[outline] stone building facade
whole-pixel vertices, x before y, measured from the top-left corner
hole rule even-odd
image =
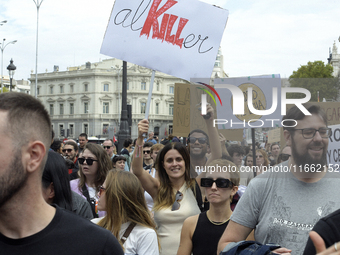
[[[53,72],[42,73],[38,74],[38,97],[42,102],[50,114],[53,128],[57,137],[62,139],[64,137],[76,139],[80,133],[87,133],[89,136],[106,137],[112,138],[119,130],[120,125],[121,103],[122,81],[122,61],[117,59],[109,59],[94,63],[87,63],[81,66],[69,67],[67,71],[60,71],[56,65]],[[187,81],[156,71],[149,114],[150,128],[160,138],[164,137],[172,133],[172,127],[174,103],[174,95],[175,83],[184,83]],[[144,118],[151,78],[152,70],[136,65],[128,63],[127,74],[127,104],[131,106],[132,117],[131,134],[132,139],[137,137],[137,125],[140,120]],[[223,70],[223,66],[220,62],[214,69],[213,76],[225,77]],[[31,84],[31,93],[34,97],[35,91],[35,75],[32,74],[30,78]],[[65,135],[62,137],[62,130],[65,130]],[[217,60],[222,60],[218,55]]]

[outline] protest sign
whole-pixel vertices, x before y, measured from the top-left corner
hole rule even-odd
[[[268,132],[268,143],[280,142],[281,138],[281,130],[283,129],[279,128],[274,128],[276,129],[270,130]]]
[[[217,116],[215,122],[220,129],[254,128],[267,127],[281,127],[281,82],[278,75],[274,75],[268,77],[264,76],[258,77],[250,77],[232,78],[214,79],[215,95],[220,99],[219,103],[216,103],[217,109]],[[199,82],[199,79],[190,79],[194,82]]]
[[[330,137],[329,139],[329,143],[327,153],[327,161],[329,165],[332,164],[332,166],[335,170],[336,167],[339,173],[340,171],[340,148],[339,144],[340,140],[340,125],[331,125],[332,132]]]
[[[188,83],[181,84],[177,83],[175,86],[174,109],[173,124],[173,135],[187,137],[191,130],[200,129],[207,132],[205,122],[203,118],[200,113],[198,105],[200,102],[200,96],[203,91],[198,91],[194,94],[191,94],[191,87],[196,85],[191,85]],[[226,130],[219,130],[219,133],[222,133],[227,140],[238,141],[242,141],[243,137],[243,129],[235,129],[231,130],[224,129]],[[213,104],[213,106],[216,111],[216,108]]]
[[[213,69],[216,57],[228,17],[228,11],[196,0],[155,0],[151,1],[135,0],[116,0],[111,14],[102,45],[100,53],[136,64],[145,67],[187,80],[193,77],[210,77]]]

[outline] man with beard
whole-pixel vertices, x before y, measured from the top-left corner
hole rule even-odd
[[[204,119],[206,123],[207,131],[208,129],[208,134],[202,130],[198,129],[193,130],[189,133],[187,143],[188,141],[188,147],[190,155],[190,159],[191,171],[190,170],[191,177],[195,177],[201,173],[207,163],[208,159],[205,155],[209,152],[211,152],[211,156],[209,158],[209,162],[216,159],[220,159],[222,156],[222,150],[220,144],[219,134],[217,128],[213,126],[214,116],[214,110],[209,103],[207,106],[207,116],[211,116],[208,119]],[[211,143],[212,146],[210,146],[210,141]]]
[[[71,180],[79,178],[78,173],[79,168],[78,161],[78,156],[77,158],[78,152],[78,147],[76,143],[72,141],[66,141],[66,142],[62,151],[63,151],[63,156],[64,156],[66,160],[71,160],[73,163],[75,168],[69,169],[70,179]]]
[[[330,130],[327,126],[327,119],[325,114],[319,106],[308,104],[303,105],[312,115],[306,115],[294,105],[284,117],[284,134],[286,145],[291,146],[292,154],[289,160],[273,167],[272,171],[262,174],[251,181],[236,207],[230,222],[219,243],[219,250],[228,250],[238,242],[246,239],[250,232],[255,228],[255,240],[264,244],[273,243],[285,247],[275,251],[280,254],[302,254],[308,238],[308,233],[319,219],[331,213],[340,207],[340,201],[338,197],[338,188],[340,184],[340,179],[333,176],[327,168],[326,155]]]
[[[45,202],[42,191],[42,174],[47,157],[47,152],[51,142],[51,123],[48,113],[40,101],[25,93],[2,93],[0,97],[0,137],[1,141],[0,150],[0,253],[13,255],[22,254],[115,254],[123,255],[123,252],[118,242],[111,233],[72,213],[61,209],[57,206],[52,206]]]

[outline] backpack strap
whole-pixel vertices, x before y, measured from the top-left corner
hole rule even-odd
[[[85,196],[87,200],[90,205],[92,213],[94,218],[98,218],[98,216],[96,212],[95,207],[96,206],[91,199],[90,199],[88,190],[85,184],[82,188],[82,192],[84,196]]]
[[[203,203],[201,191],[199,186],[195,178],[195,190],[194,187],[191,187],[192,191],[196,198],[197,204],[201,212],[204,212],[205,211]]]
[[[130,234],[135,226],[136,226],[136,223],[132,222],[131,222],[128,227],[125,231],[122,237],[121,236],[121,240],[122,244],[124,244]]]

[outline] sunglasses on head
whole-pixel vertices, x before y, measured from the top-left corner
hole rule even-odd
[[[177,191],[175,201],[173,205],[172,204],[172,209],[170,210],[174,211],[179,209],[180,208],[180,204],[179,201],[181,201],[183,197],[183,194],[179,191]]]
[[[68,153],[72,152],[72,149],[62,149],[62,151],[64,154],[67,150]]]
[[[103,146],[104,149],[109,149],[113,146]]]
[[[287,161],[291,155],[290,154],[286,154],[282,153],[283,154],[279,154],[281,155],[281,158],[283,161]]]
[[[220,178],[214,180],[210,178],[201,178],[201,187],[212,187],[213,183],[216,183],[216,186],[219,188],[226,188],[233,187],[234,184],[228,179]]]
[[[197,137],[188,137],[188,143],[192,143],[193,144],[198,140],[199,143],[201,144],[205,144],[207,142],[207,138],[205,137],[195,138]]]
[[[90,158],[84,159],[86,158],[78,158],[79,163],[82,165],[83,165],[86,160],[87,165],[91,166],[92,165],[94,161],[98,161],[99,160],[95,160]]]

